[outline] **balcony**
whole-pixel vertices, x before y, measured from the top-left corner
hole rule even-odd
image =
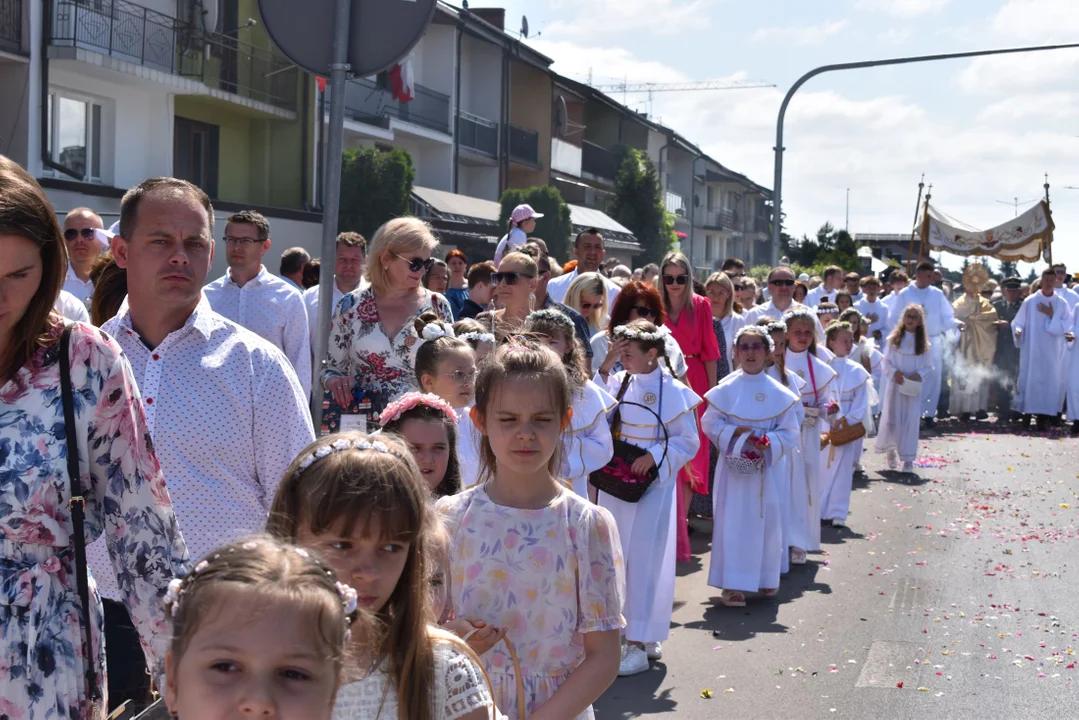
[[[507,129],[509,136],[509,154],[511,159],[535,167],[539,167],[539,133],[508,124]]]
[[[597,178],[605,180],[613,184],[617,174],[617,157],[614,153],[585,140],[582,147],[582,173]]]
[[[377,82],[365,79],[354,79],[347,84],[345,99],[345,116],[363,123],[385,126],[388,119],[393,118],[445,134],[450,134],[449,96],[417,84],[413,85],[413,100],[403,103],[395,99],[390,88]]]
[[[684,217],[686,206],[686,201],[684,196],[668,191],[665,194],[665,208],[667,212],[679,215]]]
[[[458,129],[458,138],[460,146],[476,153],[493,159],[498,157],[498,124],[485,118],[461,111]]]
[[[22,51],[22,8],[23,0],[0,0],[0,50],[18,53]]]
[[[736,217],[735,212],[729,209],[717,208],[711,209],[697,209],[699,227],[712,228],[723,230],[731,230],[735,229]]]
[[[88,3],[71,0],[54,0],[50,44],[55,47],[67,47],[88,50],[163,72],[192,79],[219,90],[288,110],[295,110],[298,72],[284,56],[274,51],[241,42],[229,36],[197,30],[175,18],[125,0],[98,0]]]

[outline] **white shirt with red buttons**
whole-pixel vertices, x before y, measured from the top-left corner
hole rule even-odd
[[[289,360],[278,349],[255,334],[215,313],[204,296],[184,326],[168,335],[151,351],[132,328],[127,302],[101,329],[116,339],[129,360],[145,406],[147,426],[160,461],[169,493],[193,562],[218,545],[263,530],[276,489],[291,461],[315,438],[307,400]],[[88,559],[103,597],[121,598],[103,538],[88,548]]]

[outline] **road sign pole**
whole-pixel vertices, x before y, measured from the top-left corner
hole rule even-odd
[[[336,243],[340,198],[340,184],[342,164],[345,98],[347,77],[350,66],[348,62],[351,0],[335,0],[334,16],[333,61],[330,67],[330,89],[331,103],[324,173],[324,192],[321,262],[316,362],[317,374],[321,373],[326,358],[332,311]],[[320,381],[316,378],[315,389],[312,393],[311,408],[316,435],[320,433],[323,413],[323,394]]]

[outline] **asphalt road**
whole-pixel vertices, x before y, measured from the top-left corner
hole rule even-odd
[[[1012,435],[987,422],[965,427],[944,420],[930,437],[923,436],[919,456],[933,465],[908,475],[887,471],[883,456],[864,454],[869,481],[856,483],[848,529],[823,529],[824,553],[784,577],[777,601],[752,601],[746,609],[726,609],[706,581],[711,524],[699,521],[693,540],[696,561],[680,569],[671,636],[664,646],[665,657],[644,674],[617,680],[595,707],[599,720],[645,717],[885,718],[1079,718],[1079,655],[1079,576],[1067,567],[1079,545],[1079,442],[1063,433]]]

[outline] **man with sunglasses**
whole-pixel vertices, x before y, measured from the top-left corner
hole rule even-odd
[[[605,256],[604,239],[599,230],[595,228],[590,228],[576,235],[574,243],[574,255],[578,262],[577,267],[572,271],[550,281],[548,291],[556,302],[563,302],[570,286],[579,274],[590,272],[600,273],[608,293],[608,306],[612,308],[621,288],[600,272]]]
[[[64,219],[64,236],[68,251],[70,262],[63,289],[74,296],[85,305],[89,304],[94,287],[89,275],[94,263],[106,248],[106,244],[102,240],[103,236],[98,232],[104,230],[103,220],[89,207],[79,207],[68,212]]]
[[[746,325],[755,325],[760,318],[767,317],[777,320],[782,318],[785,313],[793,309],[805,309],[804,305],[794,301],[793,296],[795,281],[794,272],[788,267],[780,266],[773,269],[768,276],[767,283],[770,293],[770,299],[767,303],[751,308],[743,313]],[[818,343],[824,343],[824,332],[820,322],[814,313],[815,323],[815,332]]]
[[[538,244],[530,242],[518,249],[518,251],[531,257],[536,261],[538,270],[537,285],[534,292],[535,298],[535,309],[554,309],[564,314],[573,322],[576,334],[581,343],[586,355],[588,368],[591,375],[591,365],[593,353],[587,322],[579,312],[561,303],[555,301],[548,292],[548,285],[551,280],[551,263],[549,257]]]

